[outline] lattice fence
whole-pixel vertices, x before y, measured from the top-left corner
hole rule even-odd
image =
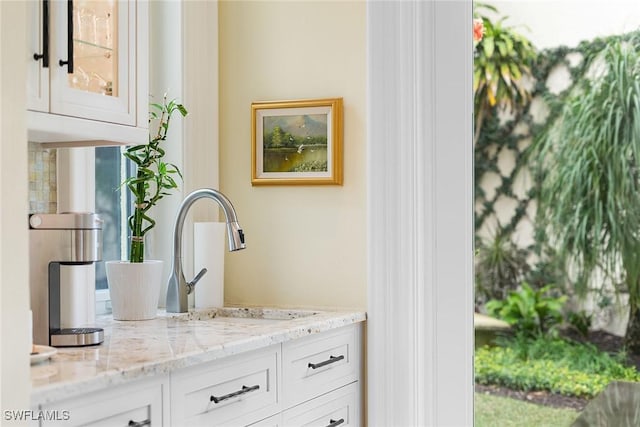
[[[517,114],[495,110],[486,119],[475,147],[475,234],[477,247],[499,237],[506,237],[520,250],[525,252],[527,261],[533,274],[545,274],[542,270],[548,267],[544,260],[546,237],[543,231],[536,224],[536,196],[538,191],[537,178],[528,159],[528,149],[537,136],[558,116],[565,98],[580,81],[595,71],[587,66],[604,47],[608,39],[598,39],[591,41],[586,41],[574,48],[562,47],[541,51],[531,69],[534,79],[530,84],[532,100],[523,111]],[[616,37],[627,38],[636,33]]]

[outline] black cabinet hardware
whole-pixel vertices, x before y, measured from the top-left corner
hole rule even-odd
[[[127,426],[130,427],[139,427],[150,426],[151,424],[151,420],[149,419],[145,419],[147,420],[137,422],[132,420],[130,420]]]
[[[34,53],[33,56],[34,60],[38,61],[38,60],[42,59],[42,68],[48,68],[49,64],[49,0],[42,0],[42,54]]]
[[[261,387],[258,385],[256,385],[249,387],[243,385],[241,390],[218,397],[212,395],[209,400],[215,403],[217,403],[216,404],[225,400],[245,394],[259,389]]]
[[[68,74],[73,74],[74,70],[74,57],[73,50],[74,52],[73,39],[73,0],[67,0],[67,52],[68,58],[65,62],[61,59],[59,60],[59,64],[61,67],[66,65]]]
[[[339,355],[341,356],[330,356],[330,358],[329,359],[322,362],[316,363],[309,363],[308,366],[310,368],[315,369],[334,363],[344,359],[344,355]]]

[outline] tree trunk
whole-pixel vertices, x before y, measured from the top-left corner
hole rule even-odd
[[[629,305],[629,321],[626,329],[625,338],[624,342],[626,347],[629,352],[633,354],[640,355],[640,311],[636,305],[630,302]]]

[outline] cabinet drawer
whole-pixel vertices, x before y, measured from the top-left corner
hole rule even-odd
[[[297,340],[287,342],[283,344],[283,403],[285,409],[337,388],[356,381],[360,375],[360,324],[354,324],[346,327]]]
[[[163,409],[163,396],[167,396],[167,380],[162,376],[162,380],[144,381],[140,384],[123,385],[105,392],[98,392],[79,398],[42,406],[41,410],[46,414],[54,419],[42,421],[41,426],[84,426],[99,427],[126,426],[130,425],[159,427],[168,424]]]
[[[268,418],[249,425],[248,427],[282,427],[282,415],[283,414],[280,413]]]
[[[360,382],[356,382],[292,408],[284,412],[282,426],[294,426],[299,427],[304,426],[331,427],[360,426],[359,395]]]
[[[277,368],[280,355],[278,345],[267,349],[235,357],[228,361],[217,361],[176,373],[171,378],[172,397],[171,414],[173,425],[205,426],[222,425],[245,425],[272,415],[279,411]]]

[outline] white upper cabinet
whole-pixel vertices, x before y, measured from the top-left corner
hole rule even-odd
[[[32,0],[30,4],[28,28],[32,29],[29,40],[28,65],[28,118],[29,140],[40,142],[62,142],[79,141],[78,145],[96,145],[104,142],[130,144],[147,142],[148,120],[148,2],[131,0]]]

